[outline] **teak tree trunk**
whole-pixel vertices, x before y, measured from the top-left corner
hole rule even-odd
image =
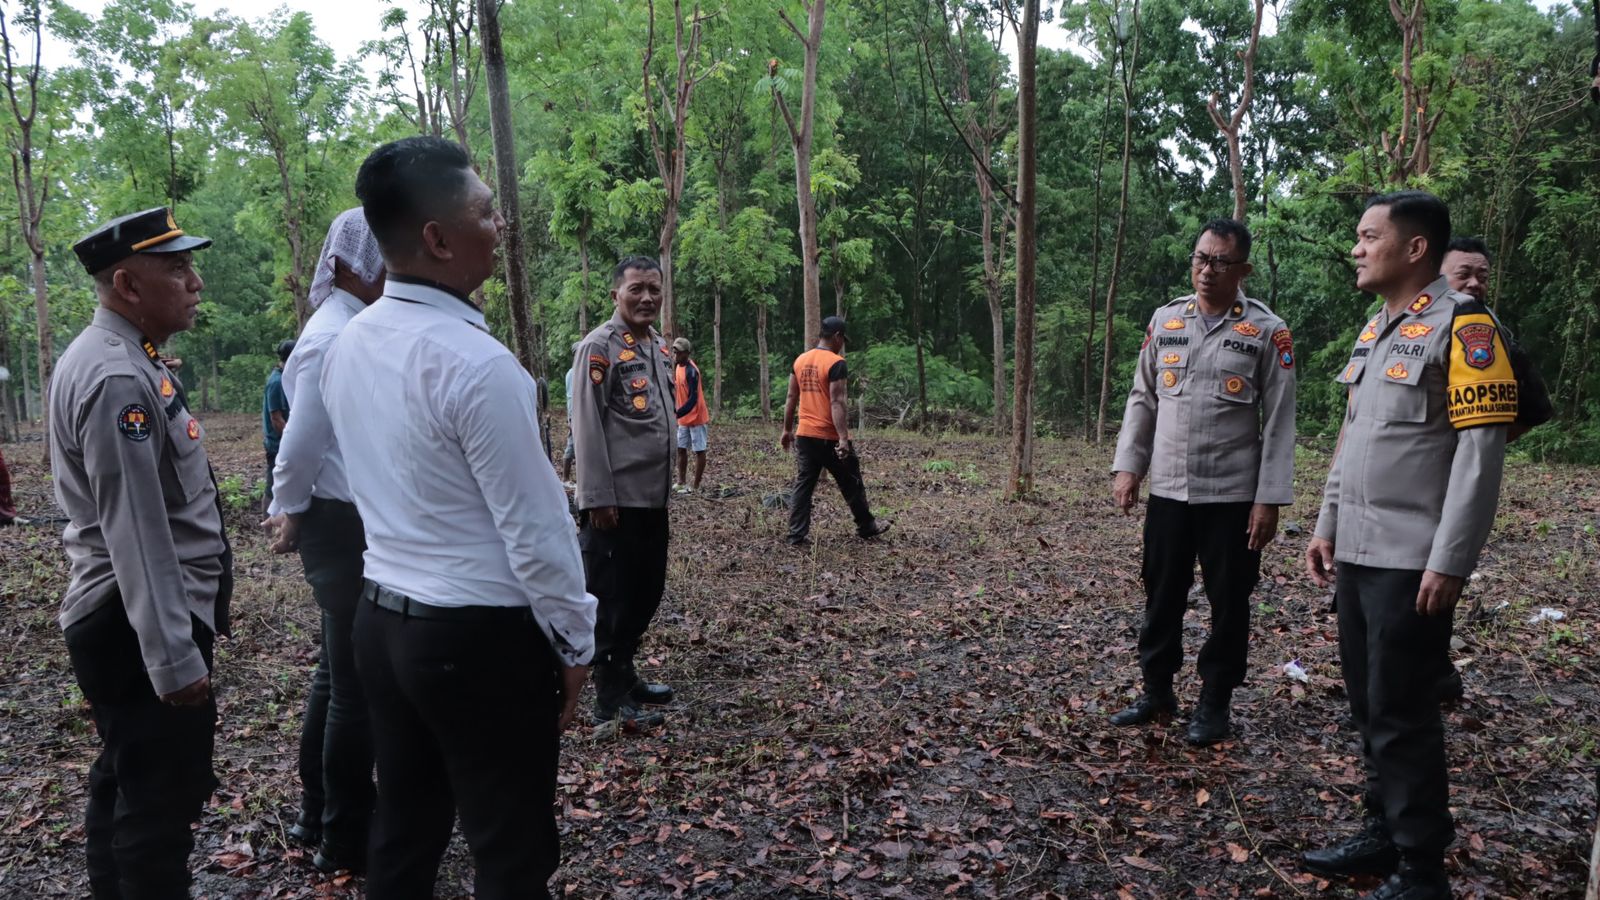
[[[803,33],[782,9],[777,13],[804,48],[804,61],[801,106],[798,123],[791,113],[783,96],[773,88],[776,101],[790,133],[795,155],[795,176],[802,257],[804,324],[803,344],[809,346],[820,334],[820,257],[817,210],[811,187],[811,162],[818,60],[825,16],[825,0],[801,0],[807,15],[807,29]],[[769,74],[776,76],[776,63],[774,59]]]
[[[1139,25],[1139,0],[1134,0],[1131,7],[1132,47],[1130,52],[1125,37],[1118,36],[1118,56],[1121,62],[1120,82],[1124,109],[1124,127],[1120,194],[1117,219],[1104,313],[1104,337],[1100,389],[1095,437],[1096,444],[1104,440],[1110,389],[1114,330],[1114,311],[1125,244],[1131,161],[1133,82],[1140,42]]]
[[[1082,393],[1081,397],[1083,432],[1085,441],[1092,439],[1094,423],[1091,413],[1090,397],[1093,396],[1091,378],[1093,350],[1099,300],[1099,282],[1102,252],[1102,198],[1106,135],[1109,125],[1114,72],[1108,67],[1102,118],[1097,141],[1094,177],[1092,227],[1091,282],[1087,300],[1088,323],[1085,335],[1082,363]]]
[[[1239,103],[1225,119],[1218,107],[1220,97],[1214,92],[1208,101],[1207,110],[1214,123],[1226,138],[1229,155],[1229,164],[1235,201],[1233,219],[1242,223],[1246,221],[1248,197],[1245,189],[1240,131],[1244,116],[1248,113],[1254,93],[1254,70],[1264,9],[1264,0],[1255,0],[1253,22],[1249,42],[1243,57],[1244,76]]]
[[[13,46],[5,10],[0,10],[0,46],[4,53],[4,86],[8,103],[16,126],[10,141],[13,180],[18,202],[19,228],[29,253],[36,316],[37,372],[40,401],[40,418],[45,436],[43,458],[49,464],[49,412],[48,399],[53,363],[53,348],[45,273],[45,246],[41,226],[44,207],[49,198],[51,180],[47,171],[36,174],[35,163],[44,163],[44,153],[36,148],[34,131],[39,105],[39,83],[44,71],[41,61],[43,39],[41,10],[39,0],[27,0],[22,4],[24,16],[31,20],[34,39],[32,60],[19,68],[13,60]]]
[[[662,272],[661,331],[670,337],[677,334],[674,276],[672,250],[678,225],[679,211],[684,192],[686,169],[686,143],[685,124],[694,87],[709,74],[709,69],[696,75],[691,69],[699,53],[704,18],[700,15],[698,2],[694,5],[686,22],[681,0],[673,0],[676,69],[670,94],[666,85],[658,85],[661,106],[671,111],[673,131],[670,141],[662,134],[657,118],[657,91],[652,89],[655,30],[655,2],[648,2],[648,29],[642,64],[644,96],[650,141],[664,193],[663,214],[658,243],[659,261]]]
[[[1039,0],[1025,0],[1017,41],[1018,107],[1016,262],[1017,261],[1011,466],[1008,495],[1015,499],[1030,495],[1033,487],[1033,404],[1037,244],[1036,231],[1037,100],[1036,93],[1036,54],[1039,14]]]
[[[480,44],[487,80],[491,130],[499,204],[506,223],[503,259],[506,273],[508,304],[512,322],[514,350],[523,366],[538,380],[545,377],[542,329],[537,322],[530,322],[530,300],[525,271],[525,256],[518,179],[518,170],[511,115],[511,101],[499,19],[499,0],[478,0]]]
[[[1405,8],[1405,0],[1389,0],[1388,8],[1401,33],[1402,59],[1397,75],[1402,89],[1401,119],[1397,136],[1385,130],[1380,137],[1381,146],[1389,164],[1389,182],[1396,186],[1406,185],[1413,176],[1427,175],[1431,167],[1431,139],[1449,108],[1448,99],[1456,83],[1454,67],[1440,98],[1433,97],[1437,85],[1432,82],[1417,82],[1414,71],[1415,58],[1425,53],[1424,36],[1426,17],[1426,0],[1410,0],[1410,9]]]

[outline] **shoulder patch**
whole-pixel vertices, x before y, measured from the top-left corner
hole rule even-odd
[[[1475,310],[1453,317],[1446,400],[1450,422],[1457,429],[1480,426],[1510,424],[1516,420],[1519,400],[1519,386],[1501,335],[1490,313],[1463,303],[1464,308]]]
[[[1287,369],[1292,369],[1294,365],[1294,357],[1291,331],[1287,328],[1282,328],[1273,333],[1271,340],[1278,353],[1278,360],[1281,367]]]
[[[117,418],[117,426],[120,432],[127,438],[137,442],[147,440],[150,436],[149,411],[143,404],[127,404],[120,412]]]
[[[1145,349],[1149,344],[1153,336],[1153,323],[1148,325],[1145,337],[1140,347],[1141,350]]]
[[[626,346],[631,347],[635,345],[636,340],[631,332],[626,331],[622,333],[622,339]]]

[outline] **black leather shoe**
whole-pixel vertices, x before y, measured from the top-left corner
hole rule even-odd
[[[674,701],[674,691],[669,685],[636,680],[629,692],[628,699],[637,705],[668,705]]]
[[[312,861],[314,867],[323,873],[331,873],[343,870],[358,874],[364,873],[366,868],[366,857],[364,852],[346,847],[337,847],[325,843],[319,848]]]
[[[1196,746],[1207,746],[1221,742],[1230,736],[1230,698],[1226,695],[1210,695],[1203,693],[1186,731],[1186,742]]]
[[[1439,681],[1438,688],[1441,705],[1452,707],[1462,702],[1465,693],[1463,681],[1459,672],[1452,667],[1451,672]]]
[[[287,836],[293,841],[303,846],[315,848],[320,845],[322,837],[320,822],[313,823],[303,811],[296,822],[287,831]]]
[[[1382,819],[1369,815],[1364,821],[1361,831],[1352,837],[1334,846],[1306,851],[1301,857],[1302,866],[1313,874],[1334,877],[1345,877],[1363,875],[1385,876],[1395,872],[1400,862],[1399,854]]]
[[[1153,692],[1147,691],[1137,698],[1132,705],[1112,715],[1109,720],[1112,724],[1120,727],[1140,725],[1155,721],[1165,721],[1175,714],[1177,707],[1176,697],[1170,690]]]
[[[875,521],[869,528],[857,531],[860,538],[867,539],[875,538],[886,533],[890,530],[892,523],[888,522]]]
[[[638,729],[659,726],[665,722],[665,716],[660,712],[643,709],[629,697],[625,696],[619,701],[614,703],[607,703],[597,700],[594,710],[594,724],[599,725],[615,721],[625,729]]]
[[[1438,863],[1428,866],[1419,866],[1403,860],[1398,871],[1374,891],[1367,895],[1368,900],[1451,900],[1452,896],[1447,878]]]

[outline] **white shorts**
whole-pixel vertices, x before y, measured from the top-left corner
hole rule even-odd
[[[705,452],[707,448],[708,425],[688,426],[681,426],[677,427],[676,444],[679,449],[691,449],[697,452]]]

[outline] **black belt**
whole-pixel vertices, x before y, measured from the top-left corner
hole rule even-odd
[[[411,618],[468,623],[494,623],[503,624],[532,622],[531,610],[527,607],[509,607],[476,605],[457,607],[446,607],[427,604],[391,590],[369,580],[364,585],[362,597],[379,608]]]

